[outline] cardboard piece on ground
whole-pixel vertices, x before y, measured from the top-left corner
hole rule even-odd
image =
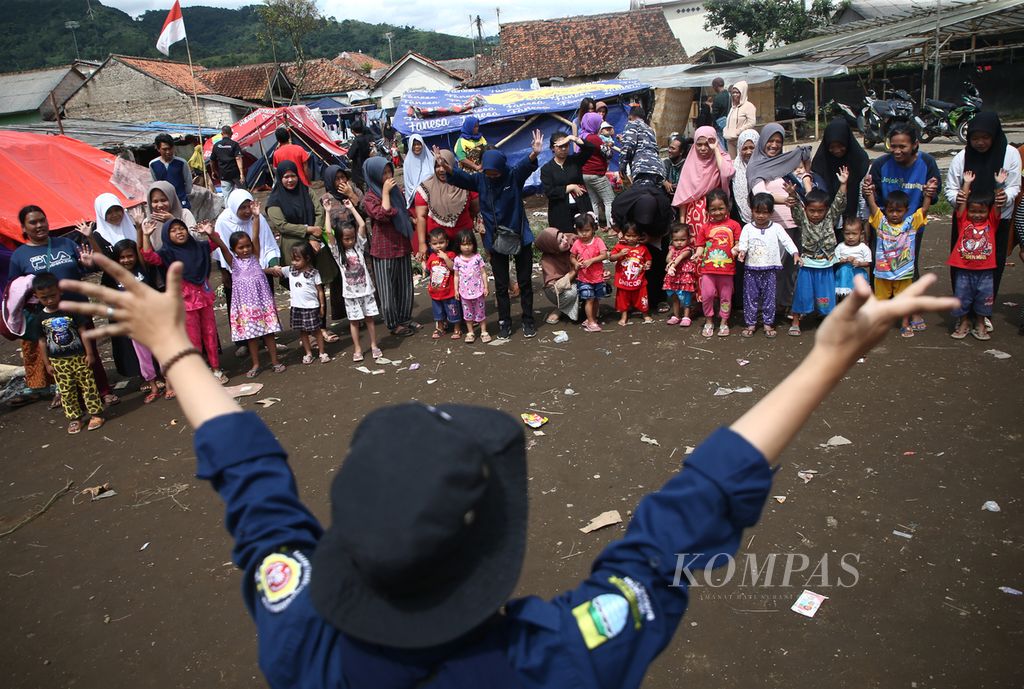
[[[224,389],[231,397],[236,398],[246,396],[254,395],[260,392],[265,385],[261,383],[247,383],[239,385],[226,387]]]
[[[272,406],[277,403],[282,401],[280,398],[272,397],[262,399],[258,400],[255,403],[260,405],[265,408]]]
[[[622,519],[620,513],[616,510],[610,510],[602,513],[594,518],[584,527],[580,528],[581,533],[589,533],[605,527],[621,523]]]

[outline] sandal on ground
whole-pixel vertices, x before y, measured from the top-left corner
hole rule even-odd
[[[678,325],[680,322],[680,318],[676,316],[671,316],[666,322],[667,325],[672,326]]]
[[[491,342],[492,340],[492,336],[487,333],[483,333],[480,337],[480,341],[485,344]]]
[[[323,338],[326,343],[334,343],[340,340],[338,335],[328,330],[323,330]]]
[[[553,325],[558,323],[560,319],[560,316],[557,311],[556,313],[550,314],[546,317],[545,322],[550,325]]]
[[[98,416],[92,416],[89,421],[87,426],[87,430],[90,431],[96,430],[102,427],[105,423],[105,418]]]
[[[919,319],[917,320],[911,320],[910,325],[911,329],[916,332],[924,331],[927,329],[927,325],[923,319]]]
[[[432,339],[433,339],[437,340],[442,338],[444,334],[444,331],[435,329],[432,334]]]
[[[771,339],[775,338],[777,335],[777,330],[772,326],[765,326],[764,331],[766,338]]]
[[[900,326],[900,333],[901,337],[906,338],[910,338],[914,337],[914,332],[911,326]]]
[[[991,339],[991,335],[987,331],[982,328],[972,328],[969,333],[976,339],[982,341],[987,341]]]
[[[228,381],[228,377],[222,370],[218,369],[213,371],[213,375],[218,382],[222,385],[225,385]]]
[[[585,321],[582,326],[586,332],[600,332],[603,330],[599,323],[592,323]]]
[[[160,390],[155,390],[148,393],[142,402],[146,405],[150,404],[158,399],[161,395]]]
[[[322,363],[329,363],[331,360],[330,356],[326,353],[321,353],[319,357],[319,361]]]
[[[457,331],[455,331],[450,337],[451,340],[459,340],[463,337],[462,336],[461,332]]]
[[[67,432],[72,435],[80,433],[82,429],[82,421],[77,419],[70,422],[67,428]]]
[[[989,317],[983,317],[983,320],[985,328],[988,333],[994,332],[994,325]]]
[[[687,317],[684,317],[680,319],[679,324],[680,327],[690,327],[692,323],[691,319]]]
[[[742,337],[747,338],[753,337],[755,333],[756,326],[748,326],[743,328],[740,333]]]
[[[414,321],[410,321],[404,325],[414,331],[419,331],[423,326],[419,323]]]
[[[654,323],[654,322],[653,318],[649,316],[645,316],[642,322],[644,324],[650,324]]]
[[[714,333],[714,327],[712,323],[708,322],[703,327],[701,333],[702,337],[708,338],[713,337]]]
[[[352,357],[352,362],[361,362],[365,359],[363,354],[360,350],[359,352],[353,352]]]
[[[272,370],[276,373],[281,373],[285,371],[287,367],[286,365],[281,363],[277,363],[272,366]]]
[[[245,373],[246,378],[252,379],[258,376],[261,370],[259,367],[254,367]]]
[[[474,333],[470,332],[465,337],[465,342],[466,344],[470,344],[474,343],[476,339],[476,335]]]
[[[723,323],[719,327],[717,335],[720,337],[726,337],[730,334],[730,330],[729,326]]]
[[[164,399],[167,400],[172,400],[176,398],[176,392],[173,390],[166,390],[164,394]]]
[[[60,392],[54,393],[54,395],[49,404],[48,409],[56,409],[62,407],[62,398]]]
[[[957,328],[949,335],[954,339],[960,340],[965,338],[970,332],[970,328],[965,328],[963,329]]]
[[[405,325],[401,325],[391,330],[391,334],[398,337],[408,337],[413,335],[415,331],[411,328]]]
[[[662,313],[666,313],[671,310],[671,306],[666,302],[663,302],[658,305],[657,313],[661,314]]]
[[[380,358],[384,355],[381,349],[377,347],[371,347],[371,357],[375,360]]]
[[[796,337],[802,335],[801,330],[799,326],[793,323],[788,330],[788,335]]]
[[[312,364],[314,360],[314,358],[312,354],[307,354],[303,356],[302,360],[302,364],[307,365]]]
[[[103,396],[102,400],[105,406],[114,406],[120,402],[120,398],[116,395],[112,393],[109,393]]]

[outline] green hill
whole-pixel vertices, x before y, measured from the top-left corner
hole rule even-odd
[[[0,18],[0,35],[8,37],[0,46],[0,72],[4,72],[67,64],[76,56],[72,32],[65,28],[65,21],[77,21],[81,26],[75,31],[81,59],[102,60],[112,53],[163,58],[154,47],[169,8],[148,11],[136,19],[119,10],[101,5],[97,0],[46,0],[3,0]],[[471,39],[406,27],[326,18],[321,28],[308,36],[305,48],[309,57],[333,57],[343,50],[363,52],[388,62],[388,43],[382,34],[393,31],[393,48],[396,58],[410,49],[435,60],[471,56],[473,49]],[[188,6],[182,10],[193,59],[209,67],[273,61],[271,46],[262,44],[255,36],[262,27],[254,6],[232,9]],[[281,60],[291,59],[291,49],[282,41],[276,47]],[[185,59],[181,43],[172,47],[171,59]]]

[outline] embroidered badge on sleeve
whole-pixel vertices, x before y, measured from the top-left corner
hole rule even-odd
[[[572,609],[573,613],[588,650],[593,650],[620,633],[625,627],[630,616],[630,605],[623,596],[615,594],[603,594]]]
[[[274,553],[265,557],[255,573],[257,591],[264,606],[269,611],[275,613],[285,610],[298,593],[308,585],[311,573],[310,564],[307,558],[299,551],[288,553]]]

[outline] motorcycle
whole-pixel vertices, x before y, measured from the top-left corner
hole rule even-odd
[[[832,99],[820,107],[819,112],[823,120],[827,122],[837,117],[842,118],[847,122],[851,129],[859,129],[859,124],[857,114],[849,106],[834,99]]]
[[[976,86],[969,80],[964,82],[959,104],[933,99],[925,99],[924,105],[919,116],[914,119],[921,131],[921,141],[927,143],[937,136],[956,137],[962,145],[967,142],[967,126],[981,109],[983,101]]]
[[[898,122],[914,123],[914,101],[905,90],[900,89],[893,92],[893,98],[887,99],[878,99],[874,90],[868,90],[864,98],[864,104],[858,122],[858,127],[862,133],[865,148],[871,149],[878,143],[887,141],[886,136],[892,125]]]
[[[789,108],[781,107],[776,108],[775,117],[776,121],[804,118],[806,119],[808,109],[804,101],[804,96],[796,95]]]

